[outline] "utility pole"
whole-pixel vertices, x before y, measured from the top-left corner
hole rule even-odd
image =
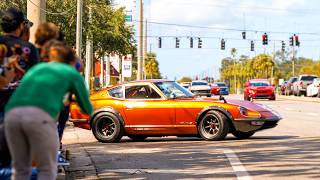
[[[27,18],[34,23],[30,30],[30,40],[33,44],[35,41],[35,33],[38,26],[46,21],[46,12],[45,14],[46,6],[46,0],[34,0],[30,1],[28,0],[27,3]]]
[[[148,41],[147,34],[147,18],[145,21],[145,29],[144,38],[143,53],[143,58],[144,56],[143,61],[143,66],[142,64],[143,68],[143,78],[146,79],[145,64],[145,59],[147,56],[147,46],[148,48],[147,41]]]
[[[275,42],[274,40],[273,53],[273,58],[272,59],[273,63],[271,71],[271,78],[273,82],[274,71],[275,57]]]
[[[140,10],[139,14],[138,31],[138,48],[137,67],[138,65],[137,72],[137,80],[141,80],[142,79],[142,75],[143,67],[142,68],[143,60],[143,42],[143,5],[142,0],[139,0],[139,4]]]
[[[292,76],[295,76],[295,49],[293,44],[292,49]]]
[[[83,4],[83,0],[77,0],[77,16],[76,33],[76,51],[79,58],[81,59],[81,55],[82,41],[82,16]]]
[[[93,58],[93,46],[92,35],[90,35],[88,34],[86,38],[86,61],[85,66],[86,64],[85,71],[85,80],[90,90],[92,88],[91,85],[92,66]],[[92,9],[90,5],[89,6],[89,24],[91,23],[92,19]]]

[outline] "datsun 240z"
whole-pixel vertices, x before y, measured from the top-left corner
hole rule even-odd
[[[281,117],[277,113],[265,106],[248,101],[236,100],[227,100],[222,97],[218,98],[203,98],[197,97],[189,91],[174,81],[162,80],[147,80],[143,81],[130,82],[126,84],[118,85],[100,91],[90,96],[95,110],[93,115],[89,117],[82,113],[77,104],[72,104],[71,109],[71,120],[75,126],[87,129],[91,129],[96,139],[101,142],[119,142],[123,136],[127,136],[136,141],[141,141],[149,137],[174,136],[188,136],[201,137],[206,140],[223,140],[229,132],[238,138],[248,138],[260,130],[276,127]]]

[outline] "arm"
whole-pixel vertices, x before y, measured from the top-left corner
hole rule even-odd
[[[77,102],[79,105],[82,111],[87,114],[91,115],[93,112],[93,108],[90,101],[89,96],[89,94],[85,84],[84,80],[81,76],[80,74],[76,73],[72,83],[72,92],[75,94]]]

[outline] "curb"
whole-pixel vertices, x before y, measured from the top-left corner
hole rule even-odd
[[[297,96],[292,96],[278,95],[277,97],[280,99],[282,99],[296,101],[312,102],[320,103],[320,98],[315,97],[311,97],[299,96],[301,97]]]

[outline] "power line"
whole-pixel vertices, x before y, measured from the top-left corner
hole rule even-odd
[[[30,3],[39,8],[39,9],[47,14],[56,15],[62,15],[66,14],[77,7],[76,5],[69,9],[65,11],[61,12],[50,12],[45,9],[42,8],[36,4],[31,0],[28,0]]]
[[[231,31],[243,32],[244,31],[248,32],[261,33],[265,33],[265,32],[277,34],[295,34],[295,32],[276,31],[264,31],[260,30],[246,29],[247,30],[236,28],[223,28],[217,27],[199,26],[183,24],[170,23],[160,22],[150,21],[147,23],[152,24],[154,24],[170,26],[187,27],[191,28],[208,29],[218,30]],[[303,32],[299,33],[296,34],[312,35],[315,35],[320,36],[320,33],[310,32]],[[132,20],[135,22],[140,22],[137,20]]]

